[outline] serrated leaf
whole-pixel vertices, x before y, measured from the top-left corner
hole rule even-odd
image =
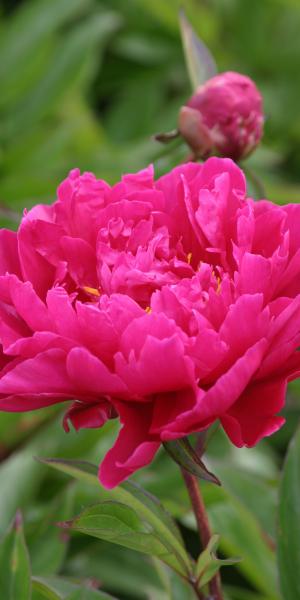
[[[31,595],[30,564],[29,557],[24,537],[21,512],[18,512],[12,525],[2,539],[0,545],[0,598],[7,600],[31,600]]]
[[[149,525],[144,523],[133,509],[127,505],[118,502],[106,501],[84,510],[79,516],[75,517],[72,521],[63,523],[61,525],[73,531],[79,532],[141,552],[159,557],[164,562],[176,570],[178,569],[176,558],[153,531],[149,529]]]
[[[168,453],[179,466],[199,478],[208,481],[217,485],[221,485],[219,479],[207,469],[205,465],[189,442],[187,438],[181,438],[163,443],[164,447]]]
[[[141,518],[152,527],[153,532],[169,551],[170,555],[174,555],[176,559],[176,567],[177,571],[183,574],[188,574],[191,569],[191,563],[184,546],[178,527],[172,518],[157,499],[151,494],[135,483],[127,481],[116,488],[112,490],[107,490],[100,486],[97,474],[98,470],[96,466],[84,461],[79,461],[55,459],[38,459],[42,462],[76,478],[82,481],[88,482],[97,487],[99,491],[99,497],[104,500],[110,500],[119,502],[131,507],[137,514]],[[175,564],[172,557],[172,565],[174,569]]]
[[[290,445],[284,466],[280,490],[279,519],[278,544],[278,561],[281,587],[283,596],[285,600],[294,600],[300,596],[300,580],[299,576],[300,568],[300,500],[300,430],[298,429]]]
[[[204,43],[199,39],[185,15],[184,11],[181,9],[179,16],[180,28],[186,63],[193,90],[195,90],[208,79],[214,76],[217,72],[216,64],[212,55]]]

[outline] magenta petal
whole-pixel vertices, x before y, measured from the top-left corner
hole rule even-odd
[[[270,435],[279,429],[284,424],[285,419],[276,415],[282,408],[284,404],[287,384],[286,377],[279,380],[275,378],[271,380],[259,381],[255,382],[245,390],[235,405],[221,419],[225,430],[233,442],[239,446],[245,445],[249,446],[253,446],[263,437]]]
[[[126,387],[118,376],[110,372],[108,368],[97,358],[90,353],[87,349],[80,347],[74,347],[69,353],[67,359],[67,369],[68,375],[75,388],[82,393],[87,392],[87,394],[94,394],[99,397],[107,394],[118,395],[126,391]]]
[[[100,466],[99,473],[99,479],[105,488],[112,489],[137,470],[145,466],[151,462],[161,443],[151,438],[148,433],[151,420],[151,416],[152,408],[145,404],[141,407],[122,404],[119,405],[120,416],[123,426],[113,447],[106,455]]]
[[[113,407],[106,401],[101,402],[89,403],[75,401],[67,411],[64,416],[63,425],[66,432],[69,432],[69,420],[77,431],[83,428],[101,428],[112,415],[113,411]]]
[[[193,364],[191,359],[184,355],[184,349],[181,340],[175,335],[170,338],[160,340],[148,335],[141,351],[140,357],[137,359],[133,356],[129,357],[128,364],[120,353],[116,355],[116,369],[118,374],[126,383],[130,391],[133,395],[146,396],[153,394],[179,390],[193,385],[194,381]]]
[[[70,398],[74,396],[73,388],[68,378],[65,366],[65,351],[58,349],[52,349],[39,354],[33,358],[20,362],[12,369],[2,376],[0,380],[0,395],[13,398],[8,402],[6,398],[0,399],[0,409],[5,410],[16,410],[16,406],[18,406],[17,410],[31,410],[26,406],[30,406],[30,394],[34,397],[34,407],[46,405],[53,403],[48,399],[46,404],[43,401],[43,393],[50,397],[53,395],[54,402],[58,402],[57,398],[63,399]],[[21,401],[17,400],[15,406],[13,396],[20,398],[24,394],[24,408]],[[37,395],[42,395],[38,401]]]
[[[213,420],[220,418],[239,398],[257,370],[260,364],[267,347],[267,341],[263,339],[252,347],[240,358],[233,365],[227,372],[217,379],[216,383],[205,393],[199,393],[197,405],[191,410],[183,413],[168,426],[168,431],[190,433],[201,429],[205,425]]]
[[[2,229],[0,231],[0,275],[4,275],[7,273],[11,273],[16,275],[19,277],[21,276],[20,263],[19,259],[18,250],[17,234],[13,231]]]

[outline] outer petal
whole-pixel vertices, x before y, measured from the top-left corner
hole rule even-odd
[[[107,453],[99,469],[99,479],[106,489],[110,489],[119,484],[137,470],[145,466],[151,462],[161,443],[148,435],[151,422],[152,414],[152,405],[145,404],[141,407],[137,405],[123,404],[119,403],[118,406],[120,417],[123,426],[113,448]]]
[[[233,365],[225,374],[218,378],[215,384],[208,390],[206,394],[199,394],[198,401],[194,409],[181,414],[169,425],[168,430],[170,433],[169,438],[174,437],[171,433],[178,432],[187,434],[199,430],[212,421],[222,417],[239,398],[251,380],[260,365],[262,358],[267,347],[267,341],[263,339],[252,347],[240,358]]]
[[[60,349],[52,349],[44,352],[33,358],[22,361],[0,378],[0,409],[9,411],[30,410],[48,405],[65,399],[74,397],[74,390],[68,378],[65,365],[65,352]],[[46,402],[44,396],[46,393]]]
[[[18,251],[17,234],[13,231],[5,229],[0,229],[0,275],[4,275],[7,273],[11,273],[15,274],[19,277],[21,277],[20,263],[19,258]]]
[[[238,446],[253,446],[263,437],[270,435],[279,429],[284,424],[285,419],[276,415],[282,408],[284,404],[287,384],[286,378],[278,379],[258,381],[247,388],[238,401],[221,419],[223,427],[233,443]]]

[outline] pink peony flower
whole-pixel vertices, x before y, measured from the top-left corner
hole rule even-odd
[[[278,415],[284,404],[287,381],[299,376],[300,307],[300,205],[280,207],[266,201],[254,202],[247,197],[244,174],[231,160],[211,158],[205,164],[183,164],[155,182],[151,167],[134,175],[127,175],[112,188],[92,175],[72,171],[59,188],[57,201],[52,206],[37,206],[25,214],[17,233],[1,230],[0,237],[0,337],[1,342],[0,409],[7,411],[26,411],[65,401],[73,400],[64,417],[64,428],[101,427],[109,419],[119,417],[122,427],[114,447],[107,453],[100,468],[100,479],[105,487],[113,487],[152,460],[162,441],[178,438],[206,428],[218,419],[234,444],[251,446],[280,428],[285,419]]]
[[[243,158],[250,154],[259,143],[262,136],[264,119],[262,111],[262,98],[253,81],[247,77],[234,72],[225,72],[212,78],[198,88],[195,93],[181,109],[179,116],[179,131],[195,154],[200,157],[206,157],[216,152],[222,156],[226,156],[236,160]]]

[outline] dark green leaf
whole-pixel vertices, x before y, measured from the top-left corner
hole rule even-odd
[[[166,450],[176,463],[177,463],[184,469],[199,478],[216,484],[221,485],[220,481],[213,473],[209,472],[205,465],[189,442],[187,438],[182,438],[166,442],[163,444]]]

